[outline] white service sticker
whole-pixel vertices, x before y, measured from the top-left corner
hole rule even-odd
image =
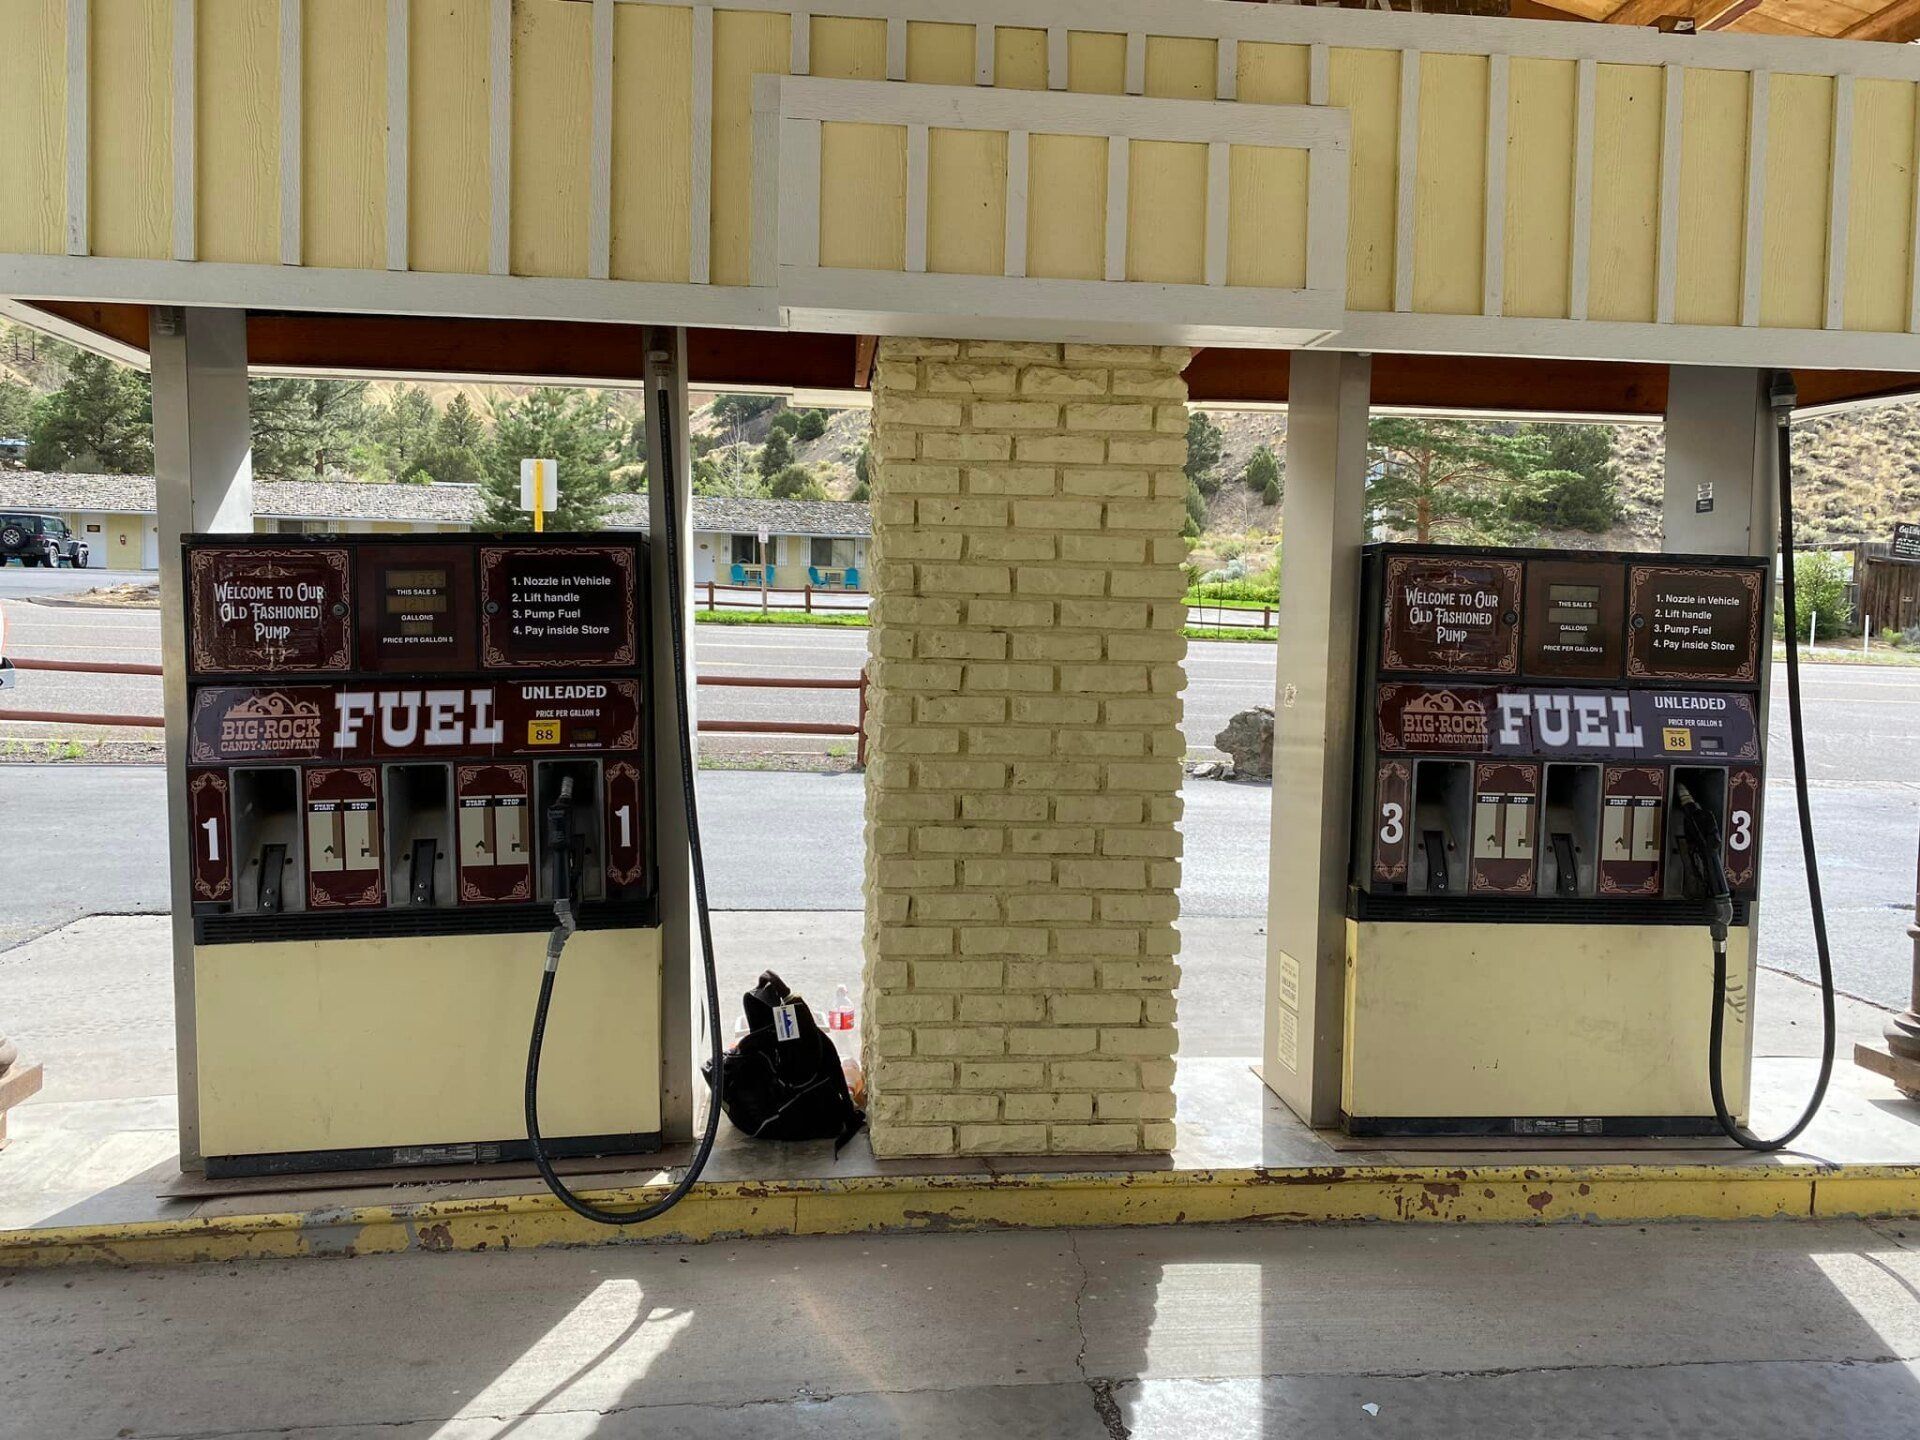
[[[787,1041],[795,1039],[799,1036],[796,1006],[790,1003],[776,1007],[773,1012],[773,1026],[777,1041]]]

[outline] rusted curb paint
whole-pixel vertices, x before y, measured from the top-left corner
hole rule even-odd
[[[703,1183],[666,1218],[634,1229],[612,1230],[578,1218],[543,1192],[510,1196],[0,1232],[0,1269],[86,1264],[157,1264],[426,1252],[463,1252],[627,1243],[687,1243],[772,1236],[1211,1223],[1613,1223],[1855,1217],[1920,1218],[1920,1165],[1566,1165],[1383,1168],[1363,1167],[873,1177]],[[664,1185],[594,1192],[598,1202],[619,1207],[655,1198]]]

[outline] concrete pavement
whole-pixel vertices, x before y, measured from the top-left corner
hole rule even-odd
[[[1213,1228],[800,1239],[683,1247],[367,1258],[350,1265],[271,1262],[165,1270],[52,1271],[3,1279],[9,1343],[0,1358],[0,1440],[154,1440],[217,1435],[224,1440],[656,1440],[673,1436],[1144,1437],[1738,1437],[1744,1440],[1911,1437],[1920,1407],[1920,1251],[1906,1226],[1808,1222],[1603,1228]]]

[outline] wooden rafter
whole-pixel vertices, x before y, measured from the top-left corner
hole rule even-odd
[[[1896,0],[1896,2],[1868,16],[1840,32],[1840,38],[1905,43],[1920,38],[1920,0]]]
[[[1742,16],[1759,7],[1763,0],[1628,0],[1607,16],[1605,23],[1635,26],[1651,26],[1664,19],[1687,19],[1693,21],[1697,30],[1704,31],[1726,28]]]

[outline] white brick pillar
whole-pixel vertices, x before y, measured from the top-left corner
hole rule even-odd
[[[883,339],[874,377],[873,683],[868,768],[865,1034],[874,1151],[881,1155],[1167,1151],[1173,1144],[1174,1007],[1183,688],[1186,349]]]

